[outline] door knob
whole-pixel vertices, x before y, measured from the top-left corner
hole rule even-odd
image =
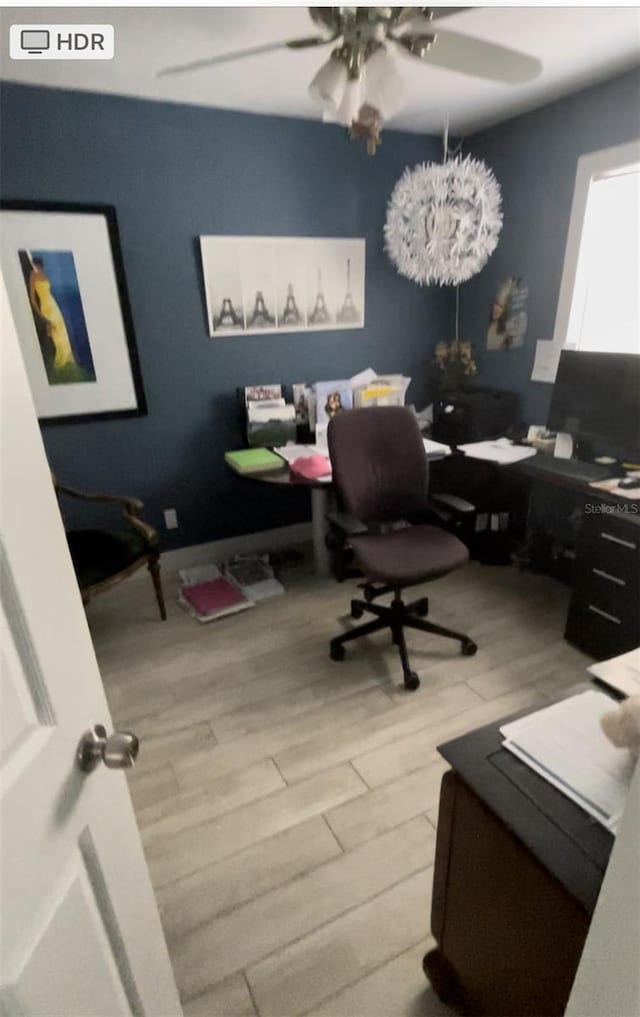
[[[133,766],[139,751],[139,741],[136,735],[130,732],[115,732],[107,737],[105,726],[97,724],[85,732],[80,740],[76,753],[76,761],[80,770],[85,773],[91,773],[101,761],[109,768],[120,769]]]

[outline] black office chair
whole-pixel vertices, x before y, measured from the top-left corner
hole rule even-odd
[[[412,411],[403,407],[376,407],[340,413],[329,423],[328,440],[334,483],[342,512],[329,516],[333,538],[340,532],[352,550],[355,560],[365,577],[364,600],[351,600],[351,616],[358,619],[366,612],[375,615],[374,620],[354,628],[331,640],[330,655],[334,661],[345,659],[344,643],[389,627],[401,658],[405,686],[412,691],[420,686],[418,675],[410,667],[404,632],[407,627],[461,641],[462,654],[473,655],[478,647],[468,635],[425,621],[430,606],[427,597],[405,605],[402,600],[402,589],[436,579],[465,564],[469,557],[467,548],[454,534],[440,527],[420,522],[412,526],[410,520],[424,519],[430,508],[428,497],[428,463],[417,421]],[[393,599],[389,607],[371,603],[376,597],[393,591]],[[450,510],[452,501],[464,512],[474,507],[441,495],[441,500]]]

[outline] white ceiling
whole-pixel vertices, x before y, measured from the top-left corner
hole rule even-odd
[[[5,80],[258,112],[318,119],[320,115],[306,92],[310,80],[331,49],[274,52],[176,77],[156,78],[158,69],[222,52],[317,33],[304,7],[244,7],[30,8],[3,8],[2,13],[1,63]],[[398,62],[405,84],[405,108],[388,126],[419,132],[440,133],[448,115],[452,133],[470,133],[618,73],[640,61],[640,8],[490,7],[463,10],[441,21],[442,27],[522,50],[542,60],[543,75],[529,84],[509,87],[425,65],[407,55]],[[110,62],[60,61],[10,61],[8,51],[9,24],[14,23],[109,23],[115,26],[115,58]]]

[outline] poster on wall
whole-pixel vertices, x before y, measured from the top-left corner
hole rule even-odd
[[[523,345],[528,323],[527,312],[528,289],[520,277],[513,276],[500,284],[491,308],[489,324],[487,334],[487,350],[505,350],[519,347]]]
[[[0,204],[1,266],[37,412],[41,423],[67,423],[147,413],[119,243],[115,210],[111,207],[8,201]]]
[[[364,328],[365,270],[365,240],[357,238],[342,239],[326,238],[200,236],[200,240],[209,332],[210,337],[336,329]]]

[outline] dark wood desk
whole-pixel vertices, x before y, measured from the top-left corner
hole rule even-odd
[[[563,535],[568,542],[570,568],[563,569],[560,558],[552,573],[572,584],[573,589],[565,631],[565,639],[599,660],[625,652],[640,644],[640,503],[593,487],[571,475],[538,469],[535,457],[510,466],[502,466],[457,455],[440,461],[431,472],[434,489],[444,489],[467,498],[477,506],[479,512],[509,512],[512,534],[517,540],[527,536],[534,550],[541,547],[543,552],[534,556],[534,567],[552,569],[553,557],[547,550],[556,536],[546,530],[551,512],[541,513],[542,523],[536,520],[541,507],[545,508],[552,501],[551,494],[565,506],[565,514],[575,513],[572,532]]]
[[[442,780],[430,926],[438,948],[426,955],[423,966],[437,993],[465,1013],[490,1017],[552,1017],[563,1014],[615,838],[605,828],[501,746],[500,727],[504,719],[438,747],[452,768]],[[571,689],[572,694],[590,686]]]

